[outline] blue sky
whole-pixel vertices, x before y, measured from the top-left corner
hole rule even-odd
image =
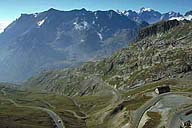
[[[0,21],[12,21],[19,17],[21,13],[30,13],[41,12],[47,10],[52,7],[57,9],[64,10],[69,10],[74,9],[85,8],[89,10],[107,10],[112,9],[116,10],[117,9],[122,10],[126,10],[130,9],[135,10],[139,10],[139,8],[144,7],[151,8],[159,11],[162,12],[174,11],[184,13],[189,10],[192,10],[192,0],[0,0],[0,6],[1,4],[0,11]]]

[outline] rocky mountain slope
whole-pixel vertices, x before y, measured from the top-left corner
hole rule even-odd
[[[4,32],[0,34],[0,81],[7,81],[16,82],[21,81],[35,74],[44,70],[57,69],[68,67],[72,67],[78,65],[78,64],[88,60],[95,60],[111,55],[115,51],[121,48],[126,47],[129,42],[135,39],[137,33],[140,28],[145,26],[148,24],[141,24],[134,21],[130,20],[127,16],[121,15],[112,10],[106,11],[88,11],[84,9],[79,10],[65,11],[61,11],[53,9],[49,9],[49,10],[41,13],[29,14],[23,14],[6,28]]]
[[[160,22],[154,25],[147,27],[140,32],[136,42],[135,42],[128,47],[123,49],[116,53],[112,57],[96,62],[89,62],[85,64],[78,68],[55,71],[44,72],[38,76],[33,77],[26,82],[24,87],[27,88],[37,89],[50,92],[53,92],[64,95],[97,95],[106,94],[102,92],[110,89],[111,92],[120,91],[124,91],[153,82],[157,81],[170,79],[181,78],[190,79],[192,74],[192,53],[191,55],[192,47],[192,23],[189,21],[182,21],[172,20],[165,22]]]
[[[176,19],[181,21],[182,20],[192,20],[192,11],[189,11],[184,14],[186,15],[174,16],[169,19],[172,20]]]
[[[149,8],[141,8],[139,12],[131,11],[115,11],[111,10],[105,11],[89,11],[85,9],[68,11],[60,11],[52,8],[45,12],[30,14],[23,14],[6,28],[4,32],[0,34],[0,81],[7,82],[20,82],[44,70],[61,69],[68,67],[74,67],[86,61],[95,61],[109,56],[116,51],[127,46],[132,41],[136,38],[139,30],[147,25],[161,21],[174,20],[174,19],[181,20],[187,19],[190,20],[192,16],[190,11],[185,14],[185,17],[179,13],[173,12],[164,13],[164,14]]]

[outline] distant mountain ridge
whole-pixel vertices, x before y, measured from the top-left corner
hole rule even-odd
[[[116,12],[112,10],[106,11],[88,11],[85,9],[66,11],[62,11],[51,8],[47,11],[39,13],[29,14],[23,14],[6,28],[4,32],[0,34],[0,81],[22,81],[38,72],[40,72],[44,70],[57,69],[68,67],[72,67],[77,65],[88,60],[97,60],[101,58],[106,57],[110,55],[114,52],[123,47],[127,47],[128,43],[135,39],[138,31],[140,28],[144,27],[149,24],[143,23],[138,23],[134,21],[129,19],[127,16],[121,15]]]
[[[183,15],[178,12],[171,11],[166,13],[162,13],[149,8],[143,8],[145,7],[141,8],[138,12],[132,10],[128,10],[122,11],[117,10],[118,13],[122,15],[126,15],[129,18],[137,22],[141,22],[144,21],[150,24],[152,24],[156,23],[160,21],[164,21],[177,19],[178,20],[184,20],[184,19],[188,20],[192,20],[192,15],[191,11],[185,13],[187,14]]]
[[[51,9],[40,13],[28,14],[21,14],[21,16],[9,25],[0,36],[0,81],[7,82],[19,82],[24,80],[39,72],[47,70],[68,68],[69,67],[74,67],[86,61],[95,61],[109,56],[113,53],[122,48],[127,47],[129,43],[136,39],[139,30],[144,27],[148,26],[150,24],[158,22],[162,20],[168,20],[176,17],[181,20],[192,17],[190,11],[184,16],[178,13],[172,12],[164,14],[149,8],[141,8],[139,12],[131,11],[118,12],[113,10],[103,11],[89,11],[85,9],[66,11],[62,11],[51,8]],[[178,18],[179,17],[185,17],[183,18]]]

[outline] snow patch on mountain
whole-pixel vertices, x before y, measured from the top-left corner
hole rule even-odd
[[[129,14],[129,12],[128,11],[124,11],[124,15],[128,16]]]
[[[117,10],[117,13],[121,15],[129,16],[130,12],[126,10],[122,11]]]
[[[83,39],[81,39],[80,42],[85,42],[85,40]]]
[[[189,15],[184,17],[188,20],[192,20],[192,15]]]
[[[38,15],[38,13],[33,13],[33,17],[34,15],[35,19]]]
[[[184,17],[173,17],[168,20],[180,20],[178,21],[184,20]]]
[[[101,33],[97,32],[98,37],[99,35],[100,40],[103,40],[103,37]]]
[[[89,26],[87,22],[85,21],[79,23],[75,22],[73,24],[76,30],[83,30],[88,29]]]
[[[94,12],[95,18],[98,19],[97,12]]]
[[[175,19],[179,21],[184,20],[192,20],[192,15],[190,15],[186,16],[174,17],[173,17],[168,20],[175,20]]]
[[[153,11],[152,10],[151,8],[144,8],[144,7],[140,9],[139,12],[140,13]]]
[[[47,18],[46,18],[42,20],[38,22],[37,23],[37,24],[39,27],[43,25]]]

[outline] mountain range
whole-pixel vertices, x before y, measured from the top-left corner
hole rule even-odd
[[[0,57],[0,71],[1,81],[7,81],[11,80],[15,81],[19,81],[23,80],[40,71],[45,70],[55,69],[68,67],[72,67],[84,61],[97,59],[102,57],[106,57],[118,49],[127,46],[129,42],[133,40],[136,36],[137,32],[141,27],[146,26],[146,24],[141,24],[131,20],[125,16],[119,14],[114,11],[99,11],[93,12],[85,10],[86,9],[67,11],[61,11],[53,9],[49,9],[49,10],[41,13],[35,14],[22,14],[20,17],[10,24],[0,36],[0,44],[1,48]]]
[[[129,43],[135,40],[140,29],[147,26],[152,23],[162,20],[168,20],[176,16],[179,17],[184,17],[178,13],[169,13],[162,18],[162,14],[151,9],[143,8],[138,12],[131,11],[121,12],[112,10],[104,11],[89,11],[85,9],[66,11],[61,11],[52,8],[44,12],[31,14],[21,14],[21,16],[10,24],[0,35],[0,81],[9,82],[20,82],[38,73],[46,70],[59,69],[70,67],[74,67],[86,61],[95,61],[109,56],[120,49],[127,47]],[[185,16],[191,16],[191,12],[187,12]]]
[[[129,16],[113,10],[105,11],[88,11],[84,9],[68,11],[61,11],[53,9],[40,13],[30,14],[23,14],[6,28],[4,32],[0,34],[0,80],[6,82],[0,83],[0,120],[1,128],[50,128],[54,127],[65,128],[170,128],[177,128],[182,127],[183,122],[190,120],[192,98],[191,94],[192,90],[192,21],[187,20],[191,15],[191,11],[187,12],[184,16],[180,15],[173,17],[167,13],[167,20],[156,19],[152,13],[152,9],[144,8],[138,13],[146,13],[142,20],[128,17]],[[16,82],[28,79],[22,83],[10,84],[6,81]],[[37,72],[41,72],[37,76]]]
[[[54,71],[45,72],[37,76],[35,76],[30,79],[24,84],[27,88],[43,90],[43,91],[55,93],[62,95],[66,95],[71,96],[77,95],[81,96],[86,95],[97,95],[106,94],[108,93],[101,93],[109,90],[109,86],[123,92],[134,88],[139,87],[155,82],[160,81],[164,81],[168,79],[172,79],[177,80],[181,78],[187,80],[191,78],[192,74],[191,45],[192,23],[188,21],[182,21],[172,20],[170,21],[164,21],[153,25],[141,30],[138,35],[137,40],[133,43],[127,48],[125,48],[114,54],[112,56],[101,61],[93,62],[88,62],[84,64],[77,68]]]
[[[192,12],[190,11],[186,12],[185,15],[180,14],[182,13],[171,11],[166,13],[162,13],[158,11],[148,8],[144,8],[144,7],[142,8],[138,11],[129,10],[121,11],[117,10],[118,13],[122,15],[126,15],[129,18],[137,22],[141,22],[144,21],[150,24],[153,24],[158,22],[161,21],[174,20],[172,19],[182,20],[186,19],[187,20],[192,20]]]

